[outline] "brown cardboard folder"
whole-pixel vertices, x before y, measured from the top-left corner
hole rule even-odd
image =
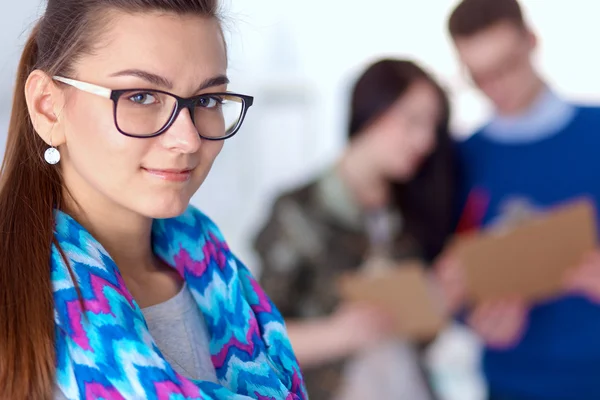
[[[425,340],[432,339],[444,327],[446,320],[442,312],[441,302],[437,301],[434,290],[430,285],[423,267],[419,262],[408,262],[393,268],[375,271],[368,271],[344,276],[340,281],[339,287],[343,298],[350,301],[359,301],[380,306],[395,318],[395,330],[400,337]]]
[[[563,278],[568,268],[578,265],[586,254],[595,248],[598,240],[597,236],[595,212],[592,202],[586,199],[580,199],[557,207],[543,214],[538,215],[509,229],[485,231],[457,238],[452,247],[465,269],[469,299],[474,302],[516,295],[530,301],[544,300],[560,294]]]

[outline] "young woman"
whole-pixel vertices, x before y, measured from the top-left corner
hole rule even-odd
[[[252,97],[228,92],[226,49],[219,20],[217,0],[51,0],[26,45],[19,68],[0,193],[0,399],[306,399],[301,375],[280,316],[244,266],[232,255],[217,228],[203,214],[188,205],[226,140],[239,130]]]
[[[409,346],[378,347],[377,343],[388,336],[388,322],[378,311],[361,305],[341,304],[336,292],[336,281],[342,273],[359,269],[366,265],[418,257],[429,263],[438,255],[452,230],[454,167],[451,139],[448,133],[449,106],[445,93],[427,73],[410,61],[385,59],[372,64],[353,87],[349,126],[349,143],[336,165],[314,181],[277,199],[270,219],[256,239],[256,248],[263,261],[262,283],[287,320],[292,343],[304,372],[308,390],[313,400],[363,398],[409,398],[413,400],[430,397],[427,386],[418,364],[407,365],[401,361],[412,354]],[[369,367],[357,367],[359,359],[370,359]],[[384,368],[376,373],[372,368]]]

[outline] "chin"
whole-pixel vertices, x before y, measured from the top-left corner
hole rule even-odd
[[[402,168],[397,168],[396,170],[392,171],[388,178],[392,180],[393,181],[399,183],[405,183],[409,181],[413,178],[415,174],[415,170],[412,168],[404,167]]]
[[[184,198],[155,201],[150,200],[142,209],[138,208],[140,213],[150,218],[157,219],[165,219],[177,217],[184,213],[189,206],[190,198]]]

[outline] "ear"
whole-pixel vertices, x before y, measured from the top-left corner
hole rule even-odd
[[[65,137],[61,129],[57,129],[54,127],[60,123],[60,114],[64,107],[64,96],[62,91],[55,83],[51,77],[41,70],[34,70],[29,76],[25,85],[25,95],[28,109],[34,129],[39,136],[48,144],[52,143],[55,147],[64,143]]]

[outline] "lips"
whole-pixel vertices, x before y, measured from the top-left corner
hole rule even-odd
[[[193,169],[159,169],[141,168],[146,172],[152,176],[165,181],[178,182],[185,182],[189,180],[191,176]]]

